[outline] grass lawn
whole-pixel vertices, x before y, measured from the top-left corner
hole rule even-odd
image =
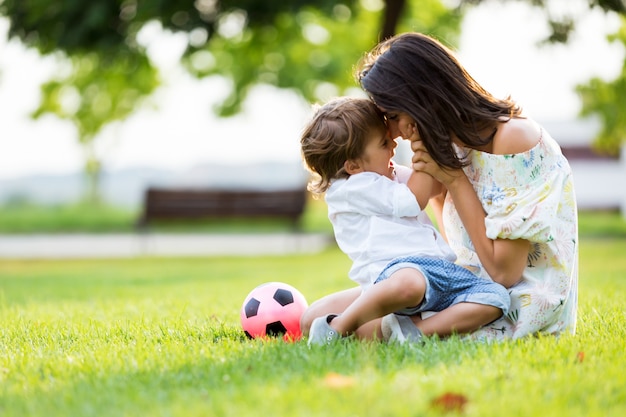
[[[132,233],[137,231],[135,224],[140,216],[139,209],[80,203],[55,206],[42,206],[25,203],[0,206],[0,234],[65,233]],[[216,233],[259,233],[292,231],[292,223],[287,219],[228,219],[220,218],[185,221],[161,221],[150,225],[149,230],[157,232]],[[310,199],[301,218],[301,227],[303,232],[332,232],[326,213],[326,207],[323,201]]]
[[[75,204],[49,207],[25,204],[0,206],[0,234],[59,233],[112,233],[116,232],[131,233],[136,232],[135,223],[139,216],[138,210],[107,206],[94,206],[86,204]],[[154,232],[227,233],[259,233],[292,231],[290,222],[272,219],[251,220],[231,219],[208,219],[201,221],[159,222],[149,228]],[[614,211],[579,212],[579,226],[581,236],[626,237],[626,219]],[[302,232],[333,233],[327,217],[326,206],[323,200],[309,199],[301,220]]]
[[[626,360],[625,356],[626,240],[584,238],[581,244],[579,324],[577,336],[533,338],[496,344],[430,340],[423,346],[396,346],[348,341],[331,348],[308,348],[305,343],[247,341],[239,327],[238,311],[247,293],[257,284],[268,281],[285,281],[295,286],[311,301],[327,293],[350,285],[346,275],[350,262],[335,248],[318,255],[279,257],[243,257],[52,261],[0,261],[0,416],[286,416],[544,416],[617,417],[626,415]]]

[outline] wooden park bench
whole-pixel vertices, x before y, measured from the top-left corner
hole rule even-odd
[[[282,218],[290,221],[296,231],[299,227],[299,223],[305,207],[307,196],[307,189],[303,187],[298,189],[280,190],[242,190],[202,189],[148,188],[145,193],[143,211],[137,223],[138,228],[144,229],[152,222],[156,220],[176,220],[230,218]]]

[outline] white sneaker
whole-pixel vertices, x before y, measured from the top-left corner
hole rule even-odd
[[[308,341],[308,345],[328,345],[339,339],[342,336],[329,325],[330,321],[338,315],[330,314],[325,316],[319,317],[313,320],[309,332]]]
[[[397,315],[392,313],[383,317],[381,323],[381,329],[384,340],[390,343],[398,343],[402,344],[407,343],[420,343],[422,340],[422,333],[408,316]]]

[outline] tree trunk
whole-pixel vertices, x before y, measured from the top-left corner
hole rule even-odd
[[[86,192],[83,199],[89,204],[96,206],[102,203],[100,192],[100,186],[101,164],[95,153],[92,141],[83,144],[86,153],[85,173],[86,187]]]
[[[399,20],[402,13],[406,4],[406,0],[385,0],[385,7],[383,16],[382,29],[379,40],[380,41],[384,40],[395,35]]]

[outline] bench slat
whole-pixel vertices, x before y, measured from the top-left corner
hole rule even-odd
[[[150,188],[146,190],[144,201],[144,209],[137,226],[144,227],[155,220],[194,219],[227,217],[232,218],[256,218],[265,217],[290,219],[296,228],[305,208],[307,194],[306,188],[301,189],[269,191],[263,190],[231,190]]]

